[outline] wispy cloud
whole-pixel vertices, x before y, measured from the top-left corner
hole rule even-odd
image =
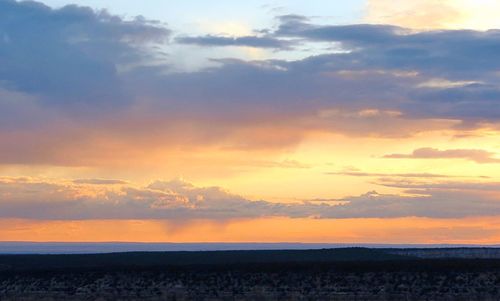
[[[411,154],[393,154],[385,155],[384,158],[405,159],[463,159],[472,161],[478,163],[482,164],[493,163],[500,163],[500,159],[495,157],[496,154],[488,151],[476,149],[459,149],[441,150],[433,148],[422,148],[414,150]]]
[[[79,184],[99,185],[124,185],[129,183],[126,181],[121,180],[105,179],[77,179],[72,181],[74,182],[72,183]]]
[[[429,173],[375,173],[371,172],[353,171],[341,171],[339,172],[329,172],[326,174],[333,175],[351,176],[356,177],[390,177],[411,178],[449,178],[457,176]]]

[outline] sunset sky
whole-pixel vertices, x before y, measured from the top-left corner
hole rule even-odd
[[[495,0],[355,0],[351,1],[299,0],[267,0],[245,1],[223,0],[44,0],[40,2],[0,0],[0,241],[254,242],[403,243],[500,244],[500,29],[500,2]]]

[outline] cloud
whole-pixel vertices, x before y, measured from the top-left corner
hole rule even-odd
[[[30,219],[63,220],[108,219],[180,219],[199,218],[216,219],[254,217],[268,215],[273,215],[273,204],[261,201],[250,201],[236,195],[231,194],[217,187],[199,188],[180,180],[153,183],[147,187],[124,186],[119,188],[100,185],[90,190],[80,185],[65,183],[56,183],[35,179],[6,179],[0,181],[1,209],[0,216],[4,218],[10,217]]]
[[[497,65],[488,65],[486,61],[499,55],[492,50],[499,48],[498,38],[499,34],[498,30],[481,31],[467,30],[442,30],[417,32],[401,27],[389,25],[372,25],[366,24],[344,25],[317,25],[301,20],[288,20],[281,24],[275,34],[281,36],[300,38],[312,41],[331,42],[338,42],[347,53],[330,55],[330,59],[340,58],[344,61],[339,61],[338,68],[355,69],[368,69],[379,68],[383,70],[413,70],[421,73],[465,78],[479,75],[475,72],[493,72]],[[471,53],[484,55],[484,57],[469,57]]]
[[[441,150],[433,148],[421,148],[415,150],[410,154],[393,154],[385,155],[384,158],[405,159],[464,159],[472,161],[478,163],[482,164],[493,163],[500,163],[500,159],[494,157],[495,153],[477,149],[459,149]]]
[[[339,172],[329,172],[326,174],[333,175],[340,175],[358,177],[389,177],[410,178],[449,178],[455,176],[448,175],[429,173],[377,173],[357,171],[343,171]]]
[[[380,185],[391,187],[408,189],[408,192],[412,193],[423,194],[427,194],[431,190],[449,191],[480,192],[500,192],[500,182],[452,182],[430,183],[418,181],[395,181],[391,179],[382,179],[377,183]]]
[[[239,37],[203,36],[187,37],[181,32],[174,33],[163,24],[139,18],[125,19],[106,12],[73,5],[54,10],[39,2],[0,1],[0,45],[2,61],[0,68],[0,149],[0,164],[31,164],[85,166],[140,163],[140,159],[181,147],[187,150],[206,148],[219,150],[270,151],[278,153],[296,146],[310,135],[322,132],[365,137],[406,137],[432,130],[464,131],[458,125],[500,124],[498,109],[498,70],[500,66],[500,33],[496,30],[484,31],[454,31],[446,30],[418,32],[391,25],[319,25],[304,16],[290,15],[280,17],[278,27],[251,36]],[[187,72],[174,68],[176,60],[169,56],[185,41],[205,47],[216,44],[279,48],[283,50],[271,60],[212,59],[210,67]],[[289,41],[298,42],[306,48],[319,42],[326,47],[300,58],[290,58],[284,48]],[[175,34],[179,40],[169,38]]]
[[[103,11],[94,11],[89,8],[71,5],[56,9],[52,9],[38,2],[5,0],[0,2],[0,44],[2,60],[0,71],[0,80],[4,86],[11,90],[37,95],[39,100],[46,105],[57,106],[66,106],[77,105],[86,109],[96,106],[102,108],[129,102],[130,98],[120,78],[119,68],[138,63],[147,56],[141,48],[146,45],[163,42],[170,36],[170,30],[157,24],[150,23],[141,18],[126,20]]]
[[[373,192],[357,197],[347,198],[347,203],[343,205],[339,205],[335,208],[324,213],[323,218],[359,218],[366,217],[389,218],[413,216],[418,217],[441,218],[460,218],[472,216],[492,216],[500,214],[500,204],[499,199],[482,193],[465,193],[461,191],[446,190],[442,191],[427,190],[426,195],[420,196],[383,195]]]
[[[233,37],[206,35],[207,36],[189,37],[178,37],[174,40],[180,44],[184,44],[193,45],[214,47],[233,46],[239,46],[259,48],[268,48],[280,50],[290,50],[293,43],[289,41],[268,37],[249,36]]]
[[[280,19],[284,21],[275,32],[276,36],[291,37],[298,37],[316,41],[331,41],[342,42],[351,45],[360,45],[381,44],[386,42],[393,41],[398,37],[408,33],[408,31],[400,27],[389,25],[371,25],[365,24],[324,26],[311,24],[302,19],[287,19]]]
[[[179,220],[200,219],[219,220],[266,217],[310,218],[329,219],[364,218],[428,217],[433,218],[456,218],[478,216],[493,216],[500,215],[500,201],[498,194],[500,187],[499,183],[444,183],[438,184],[385,182],[380,184],[405,189],[412,195],[390,195],[371,192],[355,197],[349,197],[335,201],[322,201],[316,200],[300,202],[271,202],[263,200],[253,201],[227,191],[219,187],[197,187],[183,180],[157,181],[145,187],[137,187],[130,184],[119,186],[111,184],[92,185],[76,183],[72,181],[51,181],[33,178],[2,178],[0,182],[0,218],[13,218],[43,220],[116,220],[124,219],[150,220]]]
[[[163,93],[168,95],[175,91],[173,98],[187,98],[190,103],[199,101],[199,90],[194,90],[187,94],[178,93],[179,87],[196,86],[205,93],[202,101],[216,106],[228,100],[237,100],[228,105],[238,114],[237,106],[252,105],[250,112],[264,103],[277,116],[300,114],[305,117],[325,110],[356,111],[375,109],[381,112],[401,112],[398,122],[435,119],[472,122],[483,121],[498,122],[500,116],[494,110],[498,97],[497,71],[500,65],[491,62],[500,60],[496,49],[500,47],[498,30],[491,30],[486,32],[469,30],[455,31],[449,30],[418,32],[395,26],[385,25],[313,25],[307,18],[299,16],[283,16],[279,27],[267,35],[283,39],[301,39],[303,43],[330,43],[331,51],[297,60],[273,60],[254,62],[235,60],[218,60],[220,67],[197,73],[170,76],[162,82],[167,84]],[[382,128],[382,123],[370,128],[385,133],[394,127]],[[343,124],[356,124],[357,119],[350,116]],[[428,82],[441,82],[449,85],[429,85]],[[392,116],[379,116],[388,119]],[[158,90],[152,86],[150,91]],[[167,83],[175,83],[175,87]]]
[[[107,12],[73,5],[55,10],[37,2],[0,0],[0,155],[0,164],[86,166],[121,164],[134,168],[149,159],[148,164],[161,165],[167,157],[172,164],[189,163],[182,169],[193,168],[200,153],[220,171],[222,164],[211,158],[211,152],[223,158],[220,162],[233,166],[276,168],[307,168],[311,166],[296,161],[282,160],[284,151],[298,145],[312,134],[338,133],[354,137],[406,137],[427,131],[452,130],[458,134],[485,124],[500,125],[498,70],[500,66],[500,31],[451,30],[417,31],[395,25],[321,25],[306,17],[297,15],[280,16],[278,27],[241,37],[204,35],[189,37],[182,32],[173,33],[166,25],[140,18],[126,19]],[[317,200],[298,202],[275,202],[249,199],[217,187],[199,187],[183,181],[159,181],[145,187],[120,180],[96,179],[61,180],[6,178],[0,180],[0,217],[48,220],[125,219],[232,219],[280,216],[295,218],[313,217],[320,219],[407,217],[453,218],[500,215],[499,183],[454,182],[423,182],[426,178],[444,181],[447,175],[422,173],[371,173],[358,171],[341,174],[362,177],[377,177],[377,184],[402,192],[391,194],[368,193],[336,200]],[[188,71],[180,70],[171,54],[186,44],[198,45],[197,49],[218,46],[236,46],[274,49],[273,59],[248,60],[231,58],[210,59],[210,67]],[[388,154],[386,158],[463,159],[481,163],[499,163],[494,153],[477,149],[445,149],[421,148],[410,154]],[[279,155],[253,160],[260,151]],[[237,159],[225,157],[231,150],[237,154]],[[296,58],[298,49],[304,57]]]
[[[103,179],[76,179],[78,180],[73,180],[73,183],[78,184],[100,185],[124,185],[129,183],[126,181],[121,180]]]

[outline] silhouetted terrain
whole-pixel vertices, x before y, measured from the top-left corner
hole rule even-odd
[[[384,260],[402,260],[410,257],[391,254],[381,250],[361,248],[345,248],[343,249],[301,250],[274,250],[240,251],[180,252],[140,252],[97,254],[48,255],[6,255],[0,256],[0,265],[1,269],[19,270],[79,268],[137,267],[146,267],[192,265],[209,265],[251,263],[323,262],[342,261],[360,261],[367,260],[371,261]]]
[[[390,254],[396,255],[416,257],[423,258],[466,258],[481,259],[479,258],[488,259],[500,259],[500,248],[413,248],[409,249],[383,249],[380,251],[386,252]]]
[[[408,256],[389,254],[387,250],[377,250],[358,248],[300,251],[254,251],[127,253],[83,255],[0,255],[0,300],[500,300],[500,259],[425,259]]]

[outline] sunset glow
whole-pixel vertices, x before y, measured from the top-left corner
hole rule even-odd
[[[189,0],[177,5],[170,1],[147,1],[139,8],[136,1],[44,0],[40,2],[0,0],[0,241],[137,242],[271,242],[500,244],[500,65],[499,1],[408,1],[362,0],[343,5],[338,1],[254,1],[250,4],[223,0],[210,7],[202,0]]]

